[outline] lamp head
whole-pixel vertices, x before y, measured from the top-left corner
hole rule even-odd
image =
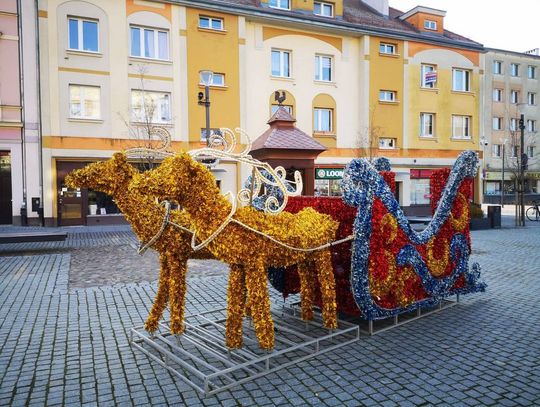
[[[200,83],[204,85],[205,86],[209,86],[212,84],[213,76],[214,73],[212,71],[206,70],[202,70],[204,71],[200,71]]]

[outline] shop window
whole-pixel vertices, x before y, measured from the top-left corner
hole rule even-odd
[[[410,195],[411,205],[425,205],[430,203],[430,186],[429,182],[430,182],[429,178],[422,178],[420,179],[411,179],[411,191]]]
[[[90,189],[88,192],[88,205],[89,215],[98,215],[117,214],[121,213],[121,212],[115,203],[112,197],[104,193],[99,191],[95,191]]]

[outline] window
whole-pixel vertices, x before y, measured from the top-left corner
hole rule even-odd
[[[397,47],[395,44],[385,43],[380,43],[379,50],[380,53],[383,54],[390,54],[395,55],[396,53]]]
[[[212,79],[211,83],[208,85],[213,86],[225,86],[225,75],[226,74],[213,72]],[[198,83],[201,85],[202,85],[202,83]]]
[[[69,49],[90,52],[98,52],[98,22],[94,20],[90,20],[77,18],[68,18],[68,39]]]
[[[223,30],[224,28],[224,23],[222,18],[209,17],[205,16],[199,16],[199,27],[202,28],[214,30]]]
[[[395,149],[396,147],[396,139],[394,138],[379,138],[379,148],[382,149]]]
[[[70,118],[93,119],[95,120],[100,119],[100,88],[93,86],[69,85],[70,109]]]
[[[328,56],[316,55],[315,58],[315,80],[322,81],[332,81],[332,57]]]
[[[333,17],[333,4],[324,2],[315,1],[314,4],[314,14],[320,16],[329,17]]]
[[[529,158],[533,158],[534,156],[534,146],[527,146],[527,155]]]
[[[437,75],[436,68],[434,65],[430,65],[422,64],[421,67],[421,86],[424,88],[434,88],[436,84],[437,79]]]
[[[519,154],[519,146],[517,145],[512,145],[511,148],[511,157],[513,158],[517,158]]]
[[[290,77],[290,51],[276,50],[273,49],[271,52],[271,70],[272,76],[285,77]]]
[[[467,116],[453,115],[452,118],[452,138],[457,139],[471,139],[471,116]]]
[[[171,120],[170,97],[169,93],[138,90],[132,90],[131,95],[131,105],[132,121],[146,123],[169,123]]]
[[[496,102],[501,102],[502,100],[502,89],[493,89],[493,101]]]
[[[536,79],[537,75],[537,70],[536,66],[529,65],[527,71],[527,77],[530,79]]]
[[[385,90],[380,90],[379,95],[379,101],[386,102],[396,102],[397,100],[395,91]]]
[[[532,92],[528,92],[527,97],[527,101],[528,105],[536,105],[536,93]]]
[[[498,144],[493,144],[492,147],[492,157],[501,157],[502,155],[502,145]]]
[[[434,137],[435,121],[435,114],[431,113],[421,113],[420,118],[420,137]]]
[[[470,71],[462,69],[453,69],[453,90],[457,91],[470,92]]]
[[[510,66],[510,70],[511,76],[517,77],[518,75],[519,77],[519,64],[513,63],[511,63]]]
[[[496,74],[502,74],[502,61],[493,61],[493,73]]]
[[[131,33],[131,56],[145,58],[168,60],[169,56],[168,31],[132,26],[130,27]]]
[[[429,178],[422,178],[420,179],[410,179],[411,184],[410,185],[411,190],[410,191],[411,205],[424,205],[430,203],[430,182]]]
[[[527,121],[527,128],[528,132],[536,132],[537,127],[536,126],[536,120],[532,120],[530,119],[528,120]]]
[[[437,30],[437,25],[436,21],[429,20],[425,20],[424,23],[424,28],[430,30]]]
[[[501,117],[493,117],[493,129],[496,130],[502,130],[503,126],[503,118]]]
[[[284,105],[280,106],[283,107],[292,117],[293,113],[293,110],[291,105]],[[271,108],[271,115],[275,114],[275,113],[278,109],[279,105],[272,105]]]
[[[290,8],[290,0],[269,0],[268,3],[269,7],[280,9],[284,9],[289,10]]]
[[[515,104],[517,104],[519,101],[519,92],[515,90],[511,90],[510,97],[510,103]]]
[[[314,108],[314,132],[333,132],[333,125],[332,121],[333,111],[332,109],[322,108]]]
[[[516,131],[518,128],[518,119],[514,118],[511,118],[510,121],[510,130],[512,131]]]
[[[207,141],[206,132],[206,128],[201,128],[201,136],[200,141],[206,143]],[[222,134],[220,129],[216,128],[210,128],[210,136],[214,135],[220,135]]]

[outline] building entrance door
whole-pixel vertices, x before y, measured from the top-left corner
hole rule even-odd
[[[64,181],[67,174],[76,169],[81,168],[87,164],[85,163],[73,162],[57,162],[58,206],[58,220],[59,226],[83,225],[86,221],[86,214],[88,213],[87,196],[87,191],[85,190],[68,188]]]
[[[12,191],[11,168],[11,157],[9,151],[0,151],[0,224],[12,224]]]

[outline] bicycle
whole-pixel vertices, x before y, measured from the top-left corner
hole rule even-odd
[[[540,209],[539,205],[540,201],[532,201],[532,202],[534,206],[531,207],[527,209],[526,214],[527,218],[531,221],[540,221]]]

